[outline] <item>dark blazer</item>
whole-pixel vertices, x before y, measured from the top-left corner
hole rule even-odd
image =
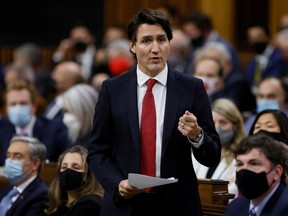
[[[101,204],[102,200],[100,196],[96,195],[85,195],[80,198],[70,209],[64,205],[60,207],[57,211],[50,216],[100,216],[101,206]]]
[[[268,63],[266,67],[262,73],[262,79],[263,79],[270,76],[279,76],[282,68],[282,66],[283,68],[285,63],[283,54],[278,50],[274,48],[273,51],[268,60]],[[256,61],[254,56],[249,62],[247,67],[246,74],[248,81],[251,87],[254,83],[254,77],[256,66]]]
[[[282,216],[287,215],[288,211],[288,186],[283,182],[281,182],[279,186],[276,190],[275,192],[266,204],[261,213],[260,216]],[[239,216],[248,215],[249,213],[250,200],[249,200],[243,196],[242,196],[233,200],[229,205],[225,212],[225,216]]]
[[[46,183],[38,177],[35,179],[25,188],[23,192],[12,205],[11,207],[6,214],[6,216],[40,216],[45,215],[44,210],[48,201],[48,187]],[[4,187],[0,192],[0,200],[1,202],[2,198],[14,187],[11,185]]]
[[[193,151],[197,160],[206,166],[211,166],[218,163],[220,159],[221,145],[213,123],[210,105],[202,80],[181,73],[169,68],[168,71],[166,105],[164,118],[161,161],[161,177],[164,178],[174,177],[178,179],[178,183],[152,188],[162,197],[161,201],[165,204],[161,211],[167,211],[167,215],[200,215],[201,207],[198,190],[198,182],[193,168],[191,156],[191,143],[177,129],[179,118],[187,109],[197,117],[198,123],[203,130],[204,134],[204,141],[201,147],[197,149],[193,147]],[[128,178],[128,173],[140,173],[140,145],[139,122],[137,102],[137,83],[136,68],[122,75],[107,80],[103,83],[96,107],[90,142],[88,159],[91,169],[105,190],[101,215],[113,216],[130,215],[132,208],[132,203],[137,203],[136,199],[122,200],[117,198],[118,185],[120,181]]]
[[[33,136],[43,143],[47,147],[46,154],[46,158],[52,162],[56,162],[60,154],[65,150],[71,146],[71,142],[69,138],[67,129],[63,122],[59,119],[49,120],[44,117],[37,117],[35,124],[33,128]],[[4,119],[0,120],[0,126],[2,123],[2,127],[0,129],[0,133],[1,137],[0,142],[0,166],[4,166],[6,156],[6,152],[9,146],[10,139],[16,134],[15,127]]]

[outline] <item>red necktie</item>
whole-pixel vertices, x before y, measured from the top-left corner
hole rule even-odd
[[[146,93],[143,100],[142,109],[141,125],[140,129],[141,143],[141,174],[142,174],[155,177],[156,175],[155,161],[156,159],[156,112],[154,98],[152,91],[152,89],[157,80],[153,79],[149,79],[147,82],[147,88]]]

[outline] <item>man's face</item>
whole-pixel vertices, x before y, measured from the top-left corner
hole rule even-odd
[[[136,54],[139,67],[141,71],[148,75],[152,77],[156,76],[159,73],[164,69],[166,64],[170,49],[170,43],[164,30],[160,25],[153,25],[143,24],[138,27],[137,36],[137,42],[130,42],[130,48],[132,52]]]
[[[7,93],[6,98],[6,107],[8,111],[8,108],[13,106],[22,105],[29,106],[31,109],[31,114],[35,114],[35,108],[32,102],[32,99],[30,93],[27,89],[24,89],[20,90],[12,90]]]
[[[256,173],[259,173],[264,171],[267,175],[266,176],[268,181],[268,185],[270,185],[273,183],[275,175],[278,179],[278,173],[275,172],[275,170],[270,171],[272,169],[270,161],[267,158],[259,149],[255,148],[250,151],[250,152],[236,156],[236,170],[237,172],[243,169],[246,169],[252,171]]]
[[[186,23],[182,26],[183,30],[191,39],[195,39],[201,37],[202,35],[202,34],[201,30],[193,23],[188,22]]]
[[[220,66],[214,61],[210,59],[205,59],[201,60],[198,60],[200,61],[196,63],[195,67],[194,76],[199,77],[219,78],[218,79],[220,78],[219,72],[220,70]]]
[[[269,100],[273,100],[279,103],[280,109],[280,110],[284,111],[285,109],[285,96],[279,80],[275,79],[269,79],[264,81],[260,84],[256,98],[258,100],[264,99]]]
[[[258,27],[252,27],[248,29],[247,34],[249,44],[252,44],[256,42],[267,42],[269,40],[268,37],[262,28]]]
[[[7,151],[7,153],[6,157],[12,160],[18,161],[23,163],[23,167],[22,170],[24,174],[28,174],[27,175],[21,182],[17,183],[20,184],[25,181],[33,175],[35,175],[37,172],[37,168],[38,170],[39,163],[32,162],[30,157],[29,155],[29,151],[27,143],[19,141],[14,141],[16,142],[11,143]]]

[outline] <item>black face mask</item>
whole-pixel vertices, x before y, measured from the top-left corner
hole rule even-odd
[[[74,46],[75,51],[80,52],[84,52],[87,48],[87,44],[84,43],[79,41],[80,42],[76,42]]]
[[[266,48],[268,44],[269,43],[263,42],[255,42],[254,44],[253,42],[253,46],[252,44],[255,53],[258,54],[262,54]]]
[[[280,142],[285,142],[283,143],[288,144],[288,141],[287,140],[282,133],[275,132],[271,132],[264,130],[260,130],[256,133],[262,133],[267,135]]]
[[[200,36],[197,38],[191,39],[191,44],[193,49],[196,49],[202,47],[204,44],[204,38]]]
[[[266,174],[265,172],[257,173],[254,172],[246,169],[243,169],[237,172],[236,173],[236,183],[238,188],[242,195],[246,197],[248,199],[254,199],[258,197],[264,193],[269,189],[269,187],[266,175],[270,173],[272,170],[270,171]]]
[[[67,169],[59,173],[60,186],[62,190],[66,191],[73,190],[74,190],[82,186],[84,182],[83,180],[84,174],[83,172],[78,172],[71,169]]]

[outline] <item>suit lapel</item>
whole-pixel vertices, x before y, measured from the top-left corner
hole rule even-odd
[[[124,103],[127,107],[126,112],[126,116],[127,116],[130,129],[133,142],[134,145],[137,153],[141,152],[140,151],[139,128],[138,108],[137,97],[137,82],[136,71],[134,70],[129,74],[131,75],[126,77],[126,83],[125,81],[124,86],[126,93],[125,95],[124,93]]]
[[[176,86],[177,78],[174,72],[169,69],[168,71],[167,86],[166,104],[165,108],[164,121],[163,133],[162,148],[162,158],[167,148],[173,129],[175,129],[176,115],[180,98],[178,93],[179,89],[177,84]]]

